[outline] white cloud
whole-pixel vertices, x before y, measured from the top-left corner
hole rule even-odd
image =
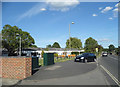
[[[114,8],[116,9],[113,9],[113,17],[118,17],[118,8]]]
[[[101,8],[103,7],[99,7],[99,10],[103,9]]]
[[[113,11],[118,11],[118,8],[114,8],[116,9],[113,9]]]
[[[70,9],[75,7],[76,6],[80,3],[79,0],[46,0],[46,2],[45,0],[43,4],[39,3],[37,4],[27,11],[19,16],[18,21],[26,17],[30,17],[34,15],[36,15],[43,11],[46,11],[46,7],[48,10],[59,11],[64,12],[70,10]]]
[[[42,11],[46,11],[46,8],[41,8],[40,10]]]
[[[104,13],[112,9],[114,7],[107,7],[100,12],[103,13]]]
[[[45,4],[41,5],[40,3],[38,4],[37,4],[27,11],[19,16],[18,21],[26,17],[30,17],[34,15],[36,15],[41,12],[46,10],[45,7],[46,9],[46,5]],[[44,7],[44,8],[43,9],[43,7]]]
[[[114,6],[117,7],[118,7],[118,3]]]
[[[98,42],[111,42],[112,40],[105,38],[101,39],[99,39]]]
[[[80,3],[79,0],[46,0],[47,5],[49,5],[49,10],[58,11],[62,11],[62,12],[70,10],[70,8],[74,8],[76,6]]]
[[[93,14],[92,16],[99,16],[97,14]]]
[[[110,17],[107,19],[111,20],[114,18]]]

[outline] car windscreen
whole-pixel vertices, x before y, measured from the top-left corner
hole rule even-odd
[[[95,56],[95,54],[91,53],[90,52],[89,56]]]
[[[86,53],[83,53],[82,56],[88,56],[90,54]]]

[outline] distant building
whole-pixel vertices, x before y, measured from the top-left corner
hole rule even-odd
[[[29,53],[33,53],[37,52],[40,56],[42,52],[43,49],[44,53],[57,53],[59,55],[66,55],[67,56],[71,54],[71,52],[76,52],[83,53],[85,51],[83,50],[75,49],[71,48],[73,49],[63,48],[48,48],[48,52],[46,49],[47,48],[26,48],[28,49],[24,49],[23,48],[22,53],[26,54]]]

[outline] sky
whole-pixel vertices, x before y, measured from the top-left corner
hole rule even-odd
[[[7,24],[11,25],[12,26],[17,26],[23,30],[29,32],[32,37],[34,38],[35,42],[35,44],[39,47],[46,47],[46,45],[51,44],[51,46],[54,42],[58,42],[63,49],[66,45],[66,40],[69,39],[69,23],[70,25],[70,36],[72,37],[76,37],[79,39],[81,39],[83,47],[84,47],[85,40],[90,37],[91,37],[99,42],[97,43],[101,45],[105,48],[106,48],[111,44],[115,45],[116,48],[118,45],[118,3],[116,2],[79,2],[78,0],[74,0],[74,2],[69,0],[67,0],[63,2],[52,2],[49,0],[44,1],[46,2],[2,2],[2,27]],[[74,22],[74,24],[71,23]]]

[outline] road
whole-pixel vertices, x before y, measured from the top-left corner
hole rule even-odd
[[[109,55],[108,57],[100,57],[97,62],[92,62],[86,63],[74,62],[73,60],[59,63],[53,64],[55,65],[40,67],[38,71],[30,77],[27,78],[23,80],[19,83],[16,85],[95,85],[104,85],[102,86],[107,87],[111,85],[115,85],[115,87],[118,87],[119,83],[119,80],[117,83],[118,77],[118,57],[113,55]]]
[[[107,82],[107,81],[103,74],[99,69],[96,62],[85,63],[75,62],[72,60],[71,61],[61,62],[62,63],[57,63],[54,65],[41,67],[35,74],[30,77],[27,78],[21,81],[18,85],[110,85]]]
[[[113,55],[109,55],[106,57],[100,57],[99,61],[98,61],[100,66],[101,66],[102,69],[103,67],[103,72],[110,84],[111,85],[116,85],[118,83],[119,84],[118,78],[118,74],[119,76],[120,74],[118,71],[118,56]],[[106,75],[106,73],[107,73],[107,74]],[[112,80],[111,81],[111,79],[112,79]],[[113,82],[113,80],[114,80],[114,81]]]

